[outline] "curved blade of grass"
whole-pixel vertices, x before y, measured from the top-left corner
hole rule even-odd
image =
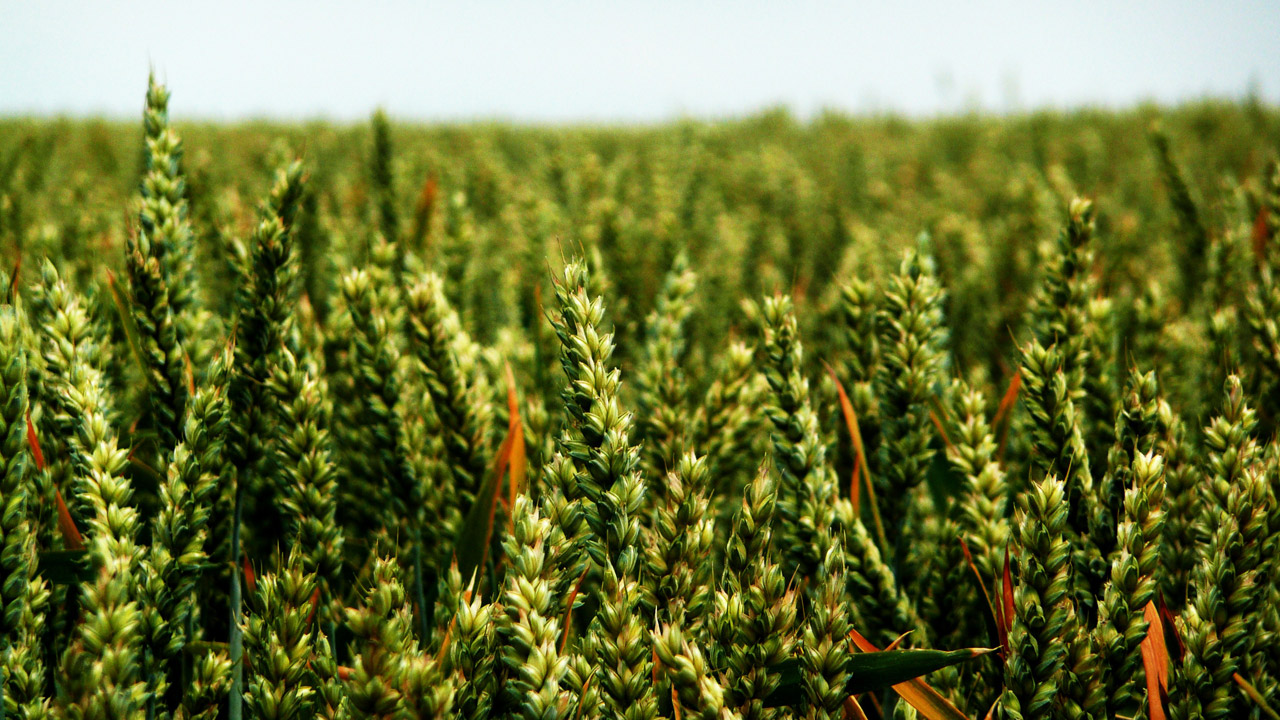
[[[46,465],[44,456],[28,410],[25,415],[27,439],[34,460],[38,471],[43,471]]]
[[[1014,605],[1014,592],[1012,581],[1008,547],[1006,547],[1005,552],[1002,582],[1002,602],[1000,618],[1000,630],[1002,644],[1007,647],[1015,612]]]
[[[559,648],[559,652],[563,654],[569,640],[572,620],[573,607],[589,569],[589,567],[582,572],[568,598],[563,626],[563,633],[561,642]]]
[[[523,485],[525,466],[523,431],[515,398],[515,389],[513,377],[508,373],[508,399],[513,408],[507,434],[499,449],[492,474],[484,482],[455,539],[455,560],[463,577],[483,570],[487,561],[490,542],[492,538],[494,520],[502,478],[511,471],[512,480]],[[519,455],[513,468],[513,459],[518,448]]]
[[[1276,720],[1280,720],[1280,715],[1270,707],[1259,691],[1242,676],[1238,673],[1233,673],[1233,679],[1242,689],[1245,693],[1267,716]]]
[[[841,382],[832,367],[824,362],[824,366],[836,386],[842,411],[857,458],[855,473],[860,469],[864,479],[878,539],[882,550],[887,550],[890,546],[882,523],[865,453],[864,447],[856,413]],[[859,509],[859,495],[851,492],[851,499],[856,514]],[[857,487],[856,478],[850,487]]]
[[[927,720],[968,720],[967,716],[925,682],[921,677],[934,670],[926,670],[903,681],[892,684],[893,690]],[[851,630],[850,636],[862,653],[852,658],[879,658],[893,653],[879,651],[874,645],[855,630]],[[953,664],[989,653],[990,649],[974,649],[947,652],[935,651],[897,651],[905,653],[931,652],[959,658],[946,664]]]
[[[1268,212],[1265,206],[1259,209],[1252,227],[1252,247],[1256,260],[1260,263],[1264,262],[1266,257],[1266,246],[1269,233],[1268,228]]]
[[[930,650],[893,650],[879,651],[854,630],[850,635],[856,644],[864,642],[869,649],[852,655],[845,666],[850,677],[845,689],[849,696],[877,692],[918,678],[940,669],[980,657],[993,651],[993,649],[971,648],[952,651]],[[787,659],[775,667],[781,678],[778,687],[764,702],[765,707],[794,707],[806,701],[803,685],[802,668],[798,659]]]
[[[1021,372],[1019,368],[1014,374],[994,416],[992,426],[1001,428],[997,456],[1002,466],[1012,417],[1012,411],[1017,401],[1021,384]]]
[[[958,537],[966,561],[978,583],[980,589],[989,610],[989,617],[992,622],[990,629],[994,628],[1000,644],[999,653],[1002,659],[1007,657],[1008,647],[1006,634],[998,612],[992,601],[991,596],[983,579],[972,557],[971,552],[963,537]]]
[[[115,306],[131,352],[140,367],[145,368],[147,364],[143,356],[140,343],[138,339],[139,333],[133,317],[128,308],[128,301],[121,292],[113,271],[107,270],[108,285],[113,302]],[[147,386],[151,390],[149,375],[143,371],[142,375]]]

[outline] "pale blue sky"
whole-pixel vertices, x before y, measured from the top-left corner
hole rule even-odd
[[[781,103],[805,117],[825,107],[853,111],[895,111],[924,115],[976,107],[996,111],[1095,104],[1123,106],[1147,99],[1169,102],[1207,95],[1241,97],[1252,85],[1270,103],[1280,103],[1280,2],[792,2],[503,2],[479,0],[458,3],[378,2],[25,2],[0,0],[0,115],[68,113],[133,117],[140,112],[149,66],[171,86],[175,116],[222,119],[251,117],[361,119],[379,105],[398,118],[433,120],[500,118],[527,121],[648,121],[680,116],[736,116]]]

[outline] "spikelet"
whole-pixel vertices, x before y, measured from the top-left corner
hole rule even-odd
[[[1062,355],[1057,345],[1045,347],[1033,339],[1022,350],[1022,369],[1024,393],[1031,418],[1034,450],[1033,471],[1052,475],[1062,481],[1069,511],[1069,527],[1079,533],[1088,533],[1087,499],[1093,494],[1093,480],[1089,467],[1089,457],[1081,428],[1081,417],[1071,395],[1070,377],[1065,369]]]
[[[1005,690],[1000,702],[1005,717],[1028,720],[1056,717],[1055,704],[1064,685],[1069,641],[1072,637],[1076,620],[1070,596],[1071,547],[1064,537],[1069,530],[1066,488],[1060,480],[1049,477],[1022,496],[1015,533],[1018,549],[1014,616],[1009,636],[1010,652],[1005,664]]]
[[[987,583],[996,580],[1002,570],[1002,557],[1010,532],[1008,517],[1009,491],[1004,472],[996,458],[997,447],[991,426],[985,416],[986,401],[984,395],[961,382],[951,392],[955,406],[953,412],[956,422],[951,434],[952,443],[947,452],[949,462],[965,479],[963,499],[954,505],[958,528],[971,549],[976,564]]]
[[[727,494],[735,486],[735,477],[750,471],[751,438],[760,421],[754,410],[763,394],[762,384],[754,370],[754,351],[746,344],[737,340],[728,346],[720,359],[715,378],[707,389],[693,422],[692,447],[705,454],[716,494]]]
[[[465,345],[470,343],[444,293],[443,281],[439,275],[431,273],[421,277],[407,292],[406,335],[433,412],[439,425],[439,435],[443,438],[444,459],[449,475],[441,484],[443,490],[453,496],[445,498],[446,508],[455,508],[462,517],[468,512],[485,473],[488,451],[485,442],[493,414],[483,395],[485,388],[477,376],[478,369],[467,359]]]
[[[660,623],[676,623],[689,638],[698,639],[711,602],[711,556],[715,534],[714,518],[708,516],[707,490],[710,481],[704,460],[688,453],[668,475],[656,508],[645,548],[645,560],[650,581],[644,588],[651,597],[646,597],[646,605],[657,609]]]
[[[603,575],[597,594],[600,607],[592,620],[582,646],[583,656],[594,665],[601,694],[611,712],[629,719],[652,718],[657,708],[650,683],[643,681],[651,673],[651,640],[636,610],[640,600],[640,518],[645,489],[638,471],[639,450],[629,442],[631,416],[619,407],[619,371],[608,366],[613,348],[612,335],[602,332],[603,306],[600,297],[588,297],[589,280],[584,265],[571,263],[556,286],[558,310],[552,321],[562,346],[561,364],[570,382],[563,395],[570,423],[560,441],[560,453],[574,460],[576,480],[583,499],[583,515],[590,532],[586,546],[588,555]]]
[[[277,572],[265,574],[257,580],[257,592],[250,596],[244,624],[245,653],[248,665],[245,698],[251,716],[271,720],[299,720],[316,717],[317,688],[318,680],[308,665],[314,645],[315,577],[305,570],[301,547],[295,545],[285,565]]]
[[[110,406],[102,370],[94,365],[93,339],[86,339],[77,347],[57,333],[64,327],[83,327],[87,321],[77,299],[61,293],[68,303],[58,313],[70,320],[66,326],[46,327],[52,342],[63,348],[75,347],[67,358],[66,374],[51,384],[50,391],[65,396],[64,408],[75,432],[70,442],[75,479],[74,505],[82,508],[86,522],[82,525],[94,578],[80,585],[80,607],[85,620],[61,657],[65,692],[57,697],[58,711],[76,717],[111,717],[137,719],[144,717],[145,685],[141,680],[142,617],[137,604],[139,564],[143,553],[136,540],[140,522],[132,501],[132,487],[124,472],[127,462],[127,452],[118,446],[117,436],[108,413]],[[47,279],[54,287],[60,282],[55,274]]]
[[[1090,275],[1094,259],[1092,240],[1095,227],[1095,209],[1091,201],[1076,197],[1068,204],[1066,221],[1045,261],[1047,268],[1031,311],[1033,338],[1041,347],[1055,349],[1067,381],[1067,394],[1076,406],[1080,431],[1092,448],[1098,442],[1109,448],[1110,442],[1094,436],[1109,433],[1114,417],[1108,398],[1107,381],[1099,372],[1106,366],[1097,355],[1107,349],[1101,338],[1102,331],[1093,313],[1106,311],[1092,300],[1097,287]],[[1066,475],[1057,469],[1058,476],[1066,480]]]
[[[693,298],[698,276],[689,268],[687,255],[682,252],[677,254],[665,279],[654,310],[646,317],[644,349],[638,363],[636,382],[637,432],[643,444],[642,467],[646,477],[657,479],[674,469],[687,445],[692,424],[688,406],[689,382],[683,366],[686,347],[685,326],[693,310]]]
[[[897,274],[888,281],[877,317],[880,363],[874,390],[879,406],[882,434],[876,480],[881,514],[885,527],[902,527],[907,517],[907,508],[924,479],[933,453],[930,444],[934,431],[929,415],[928,399],[942,369],[942,311],[943,293],[934,276],[931,259],[912,251],[906,251]],[[913,528],[904,528],[893,555],[900,556]]]
[[[1138,452],[1133,457],[1124,498],[1123,516],[1119,525],[1115,552],[1112,557],[1110,576],[1099,609],[1098,627],[1094,631],[1094,638],[1105,664],[1102,677],[1105,684],[1107,717],[1132,716],[1141,709],[1145,674],[1139,646],[1147,635],[1147,621],[1142,617],[1147,604],[1155,598],[1157,584],[1154,576],[1159,560],[1160,539],[1163,528],[1163,459],[1158,455]]]
[[[185,378],[189,361],[203,370],[203,353],[191,355],[205,326],[213,324],[210,314],[200,311],[194,264],[194,235],[189,218],[186,181],[182,168],[183,146],[168,119],[169,92],[151,77],[149,82],[144,115],[145,174],[141,183],[141,205],[137,230],[128,234],[125,259],[130,295],[130,320],[136,328],[145,384],[144,405],[149,423],[157,436],[158,452],[152,457],[161,472],[182,436],[185,406],[189,392]]]
[[[1179,719],[1195,717],[1215,718],[1236,717],[1245,707],[1232,685],[1232,674],[1252,671],[1250,658],[1260,626],[1259,608],[1265,599],[1261,582],[1265,569],[1261,552],[1268,525],[1266,505],[1269,493],[1257,445],[1252,436],[1256,421],[1254,412],[1245,402],[1239,377],[1229,377],[1223,413],[1205,429],[1205,444],[1208,451],[1200,534],[1207,538],[1191,580],[1193,597],[1181,616],[1178,629],[1186,651],[1181,663],[1176,665],[1170,679],[1170,717]]]
[[[280,526],[271,501],[277,494],[264,461],[269,460],[278,426],[270,412],[272,404],[266,390],[276,354],[291,334],[294,274],[294,263],[290,232],[302,190],[303,172],[301,162],[295,162],[277,171],[270,196],[261,208],[244,267],[245,276],[236,289],[234,359],[228,389],[230,428],[226,452],[227,461],[236,469],[233,497],[225,496],[215,508],[214,522],[221,545],[213,553],[237,563],[239,550],[226,544],[240,529],[231,527],[244,515],[252,519],[248,525],[268,537],[257,538],[264,553],[274,537],[268,533]],[[237,507],[249,506],[237,515]]]
[[[267,537],[252,537],[263,551],[280,524],[274,516],[276,488],[271,484],[265,463],[270,461],[276,427],[269,413],[270,404],[266,389],[274,356],[288,338],[292,297],[292,250],[289,233],[295,219],[302,188],[302,165],[298,162],[278,171],[268,200],[262,208],[235,300],[236,341],[233,364],[228,383],[229,415],[231,419],[225,456],[236,472],[233,487],[215,504],[213,522],[218,542],[212,555],[226,559],[228,568],[237,568],[243,560],[243,517],[251,517],[249,526]],[[228,712],[232,720],[240,720],[243,685],[240,572],[230,571],[229,655],[233,674]]]
[[[202,655],[193,665],[190,683],[185,687],[180,705],[174,716],[178,720],[212,720],[218,716],[219,707],[226,697],[229,690],[232,673],[230,661],[226,653],[222,651],[211,651]]]
[[[764,708],[764,701],[780,683],[780,664],[792,654],[796,641],[797,610],[794,590],[789,589],[778,564],[772,560],[772,541],[778,496],[776,483],[766,466],[762,468],[746,492],[734,521],[734,529],[725,552],[724,576],[717,592],[709,629],[716,649],[712,666],[725,677],[725,704],[748,720],[765,720],[779,716],[777,708]]]
[[[453,621],[450,627],[450,642],[446,650],[448,654],[448,669],[460,679],[454,701],[458,718],[487,717],[494,703],[497,692],[495,665],[498,659],[494,605],[483,602],[479,593],[474,591],[474,579],[464,588],[459,572],[454,564],[445,577],[446,590],[443,594],[454,607]]]
[[[375,556],[368,588],[361,607],[347,610],[347,622],[355,639],[355,654],[348,681],[348,692],[342,709],[347,716],[355,718],[390,720],[400,715],[404,688],[402,684],[403,668],[415,645],[412,617],[403,585],[399,579],[398,563],[388,558]]]
[[[1183,294],[1189,303],[1195,299],[1201,287],[1206,254],[1210,244],[1210,238],[1201,218],[1199,209],[1172,155],[1168,138],[1161,128],[1157,126],[1150,131],[1150,137],[1160,169],[1177,221],[1183,245],[1176,256]]]
[[[225,437],[228,431],[226,384],[231,359],[229,348],[207,375],[207,384],[195,392],[187,406],[182,439],[166,466],[166,478],[159,488],[160,510],[152,522],[150,547],[142,563],[140,590],[141,610],[145,625],[145,668],[151,701],[162,699],[171,688],[180,690],[183,680],[183,649],[192,639],[197,604],[195,594],[202,567],[208,562],[205,548],[212,503],[220,485]]]
[[[712,671],[703,653],[696,644],[691,643],[680,630],[678,625],[668,625],[655,638],[654,647],[665,678],[676,691],[676,697],[673,701],[683,708],[684,716],[700,720],[735,720],[741,716],[725,707],[725,689]]]
[[[842,576],[842,552],[839,543],[827,542],[830,549],[823,563],[822,585],[810,607],[810,614],[800,647],[805,689],[811,706],[811,718],[843,718],[841,707],[848,696],[846,690],[849,674],[846,668],[849,656],[848,637],[852,628],[844,590],[844,580]]]
[[[1174,413],[1166,402],[1160,402],[1159,415],[1166,462],[1165,482],[1164,525],[1160,544],[1159,583],[1160,596],[1173,612],[1181,611],[1190,596],[1190,582],[1191,574],[1198,561],[1199,550],[1196,532],[1200,501],[1199,485],[1201,477],[1183,421]]]
[[[1095,494],[1092,504],[1094,511],[1090,519],[1090,531],[1094,542],[1105,556],[1111,553],[1117,542],[1117,526],[1123,511],[1125,494],[1132,484],[1133,464],[1137,456],[1155,451],[1159,437],[1159,390],[1154,372],[1143,373],[1135,369],[1130,372],[1123,404],[1115,421],[1114,442],[1107,458],[1107,472],[1099,480],[1094,490]]]
[[[151,236],[161,272],[167,286],[174,315],[183,331],[190,329],[185,322],[198,302],[193,264],[194,254],[194,236],[188,217],[187,182],[182,168],[183,158],[182,142],[170,124],[168,110],[170,92],[150,76],[144,112],[144,133],[145,175],[141,184],[142,206],[139,218],[142,231]]]
[[[500,686],[499,710],[517,717],[555,719],[568,700],[560,687],[560,682],[567,668],[568,659],[559,655],[558,646],[561,634],[556,598],[552,594],[551,580],[556,570],[555,554],[561,547],[552,536],[556,531],[550,522],[540,516],[536,508],[525,494],[516,498],[513,516],[515,520],[514,532],[506,539],[505,548],[509,565],[503,594],[503,613],[496,618],[501,660],[506,679]]]
[[[377,225],[382,236],[389,242],[397,242],[400,238],[400,219],[392,167],[392,157],[393,151],[390,135],[390,126],[385,114],[380,110],[372,116],[373,143],[369,171],[374,193]]]
[[[817,538],[830,527],[834,519],[834,503],[837,491],[826,462],[826,447],[818,427],[818,418],[811,405],[808,380],[803,373],[803,353],[793,306],[789,296],[766,298],[760,312],[763,325],[762,350],[766,360],[764,375],[770,388],[765,412],[773,426],[772,439],[773,456],[779,475],[777,512],[780,523],[778,533],[779,547],[784,576],[811,576],[823,558]]]
[[[351,338],[351,353],[363,425],[374,465],[366,471],[368,478],[385,478],[385,490],[374,496],[391,503],[394,512],[382,517],[373,516],[370,521],[412,524],[421,499],[421,489],[401,449],[403,438],[403,420],[397,409],[401,394],[398,350],[386,310],[368,272],[357,270],[343,278],[342,294],[351,311],[355,331]],[[364,505],[373,498],[365,498]],[[370,509],[377,513],[376,505]]]
[[[283,480],[281,502],[289,522],[291,546],[303,548],[301,564],[304,572],[313,575],[321,597],[317,613],[322,626],[335,620],[334,601],[339,598],[344,539],[336,520],[337,491],[328,430],[330,410],[325,383],[315,377],[313,369],[304,368],[287,350],[283,350],[274,369],[269,387],[276,403],[283,430],[279,440],[276,462]]]
[[[560,453],[575,461],[577,492],[584,501],[584,517],[593,537],[586,547],[594,563],[601,566],[612,562],[619,573],[631,573],[637,558],[640,507],[644,490],[637,470],[639,449],[630,444],[631,415],[621,408],[618,395],[620,372],[608,366],[614,347],[612,335],[603,331],[603,304],[601,298],[587,295],[590,282],[585,266],[576,262],[566,267],[563,278],[556,284],[557,314],[552,321],[561,345],[561,365],[569,382],[562,395],[570,423],[560,440]]]

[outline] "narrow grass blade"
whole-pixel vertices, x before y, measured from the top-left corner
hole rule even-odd
[[[1000,644],[999,653],[1002,660],[1007,657],[1008,649],[1007,636],[1002,622],[986,585],[972,557],[971,552],[964,539],[958,538],[961,545],[965,560],[977,581],[989,611],[990,616]]]
[[[1238,673],[1233,673],[1233,679],[1242,689],[1245,693],[1266,715],[1274,720],[1280,720],[1280,715],[1268,705],[1265,699],[1257,689]]]
[[[969,649],[949,652],[935,651],[896,651],[900,653],[936,653],[939,657],[931,659],[931,662],[941,661],[945,655],[947,660],[944,665],[917,673],[906,679],[892,684],[893,690],[927,720],[968,720],[968,717],[953,704],[928,685],[921,677],[929,672],[989,653],[990,649]],[[850,633],[855,645],[863,652],[853,658],[874,658],[895,653],[882,652],[855,630]],[[853,669],[853,673],[856,678],[859,673]],[[898,663],[904,667],[907,663]]]
[[[855,476],[860,468],[864,479],[877,535],[882,549],[887,550],[890,546],[882,523],[868,466],[861,434],[856,413],[841,382],[829,364],[823,363],[836,387],[844,417],[856,455]],[[859,509],[858,494],[851,494],[851,500],[854,504],[855,514]],[[856,478],[852,482],[853,487],[857,485]]]

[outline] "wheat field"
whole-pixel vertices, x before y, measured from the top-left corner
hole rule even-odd
[[[367,125],[170,123],[170,91],[150,80],[142,123],[0,119],[0,719],[130,720],[828,718],[1267,718],[1280,706],[1280,115],[1258,101],[925,120],[824,114],[804,123],[779,110],[734,120],[631,126],[410,125],[375,114]]]

